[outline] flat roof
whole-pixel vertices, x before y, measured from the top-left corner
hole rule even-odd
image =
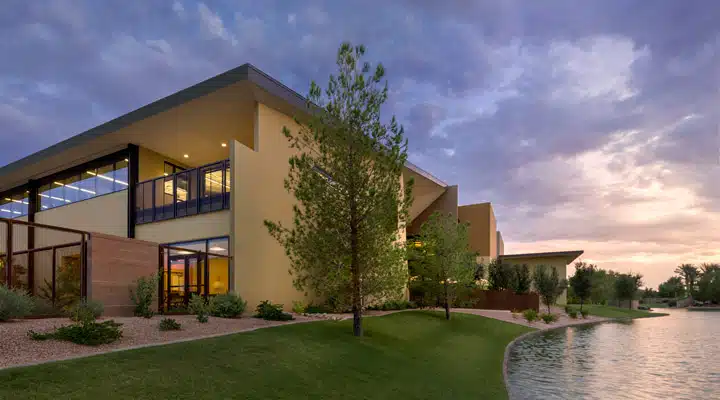
[[[241,81],[248,81],[289,106],[293,109],[303,112],[318,110],[308,103],[306,98],[260,70],[251,64],[246,63],[165,97],[55,144],[6,165],[0,168],[0,192],[8,191],[26,184],[28,179],[38,178],[31,173],[25,176],[25,169],[52,157],[59,156],[66,151],[86,144],[93,140],[119,130],[139,121],[146,119]],[[408,161],[406,167],[441,186],[446,187],[446,183]],[[48,166],[49,174],[57,166]]]
[[[498,256],[498,259],[508,259],[533,258],[550,258],[563,257],[569,259],[568,263],[572,262],[577,258],[585,252],[582,250],[575,250],[571,251],[545,252],[534,253],[512,254]]]

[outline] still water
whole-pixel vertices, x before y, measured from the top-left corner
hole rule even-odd
[[[516,345],[509,355],[508,371],[510,399],[536,399],[720,399],[720,312],[690,312],[683,310],[657,310],[670,313],[670,316],[635,320],[621,323],[605,323],[592,326],[561,329],[532,337]]]

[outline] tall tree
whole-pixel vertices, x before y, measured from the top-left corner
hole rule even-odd
[[[681,297],[685,294],[685,289],[683,283],[682,278],[676,276],[670,278],[666,281],[659,285],[658,290],[658,296],[665,298],[674,298]]]
[[[638,290],[642,285],[642,276],[638,274],[635,275],[631,274],[619,274],[615,281],[615,289],[618,300],[628,300],[628,308],[632,309],[632,302]]]
[[[569,279],[569,283],[573,290],[574,294],[580,301],[580,309],[582,312],[583,305],[590,296],[592,291],[593,276],[596,266],[594,265],[583,262],[577,262],[575,265],[576,270],[574,275]]]
[[[469,284],[473,282],[477,266],[475,253],[470,250],[468,239],[468,225],[464,223],[459,223],[456,217],[435,212],[421,226],[420,233],[415,239],[421,243],[421,246],[409,246],[416,267],[425,289],[437,294],[440,298],[445,309],[446,319],[450,319],[450,308],[458,287]]]
[[[556,268],[543,265],[536,265],[533,275],[533,281],[535,289],[538,293],[543,302],[547,307],[549,314],[551,311],[551,306],[556,303],[557,299],[564,289],[564,282],[560,278]]]
[[[512,266],[512,271],[513,275],[512,282],[512,288],[515,293],[520,294],[526,294],[530,291],[532,282],[532,278],[528,264],[516,265],[518,264]]]
[[[720,303],[720,268],[711,268],[706,270],[701,276],[698,282],[698,286],[697,299],[701,301],[709,301],[715,303]]]
[[[682,278],[684,282],[688,296],[692,299],[695,290],[695,286],[699,273],[699,271],[697,267],[691,264],[682,264],[676,268],[674,272]]]
[[[297,199],[292,227],[284,227],[280,222],[264,221],[269,233],[284,246],[292,264],[291,270],[296,288],[327,297],[333,296],[350,305],[353,313],[353,334],[362,336],[362,310],[368,299],[398,296],[407,282],[407,271],[405,245],[399,233],[406,223],[412,198],[412,181],[403,187],[402,172],[407,159],[407,144],[403,129],[393,117],[388,125],[380,120],[381,107],[388,97],[387,81],[383,83],[385,71],[380,63],[371,73],[371,64],[360,61],[365,53],[365,47],[342,43],[337,54],[338,75],[331,75],[324,91],[312,81],[308,97],[308,107],[312,112],[297,131],[284,127],[283,132],[296,154],[289,159],[290,170],[284,186]]]
[[[513,272],[510,265],[502,263],[497,259],[492,259],[488,265],[488,285],[490,290],[506,290],[512,288],[513,280]]]

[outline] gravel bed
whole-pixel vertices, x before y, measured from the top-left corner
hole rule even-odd
[[[72,323],[68,318],[33,319],[22,320],[0,323],[0,369],[21,365],[32,364],[98,354],[120,349],[147,345],[169,343],[180,340],[188,340],[246,331],[266,327],[319,320],[320,318],[295,316],[295,320],[286,322],[270,321],[249,317],[237,319],[210,318],[208,323],[201,324],[191,315],[176,315],[168,317],[176,319],[183,327],[178,331],[159,331],[158,327],[162,316],[155,316],[150,319],[131,317],[117,317],[112,319],[122,324],[123,337],[115,343],[97,346],[85,346],[57,340],[38,341],[32,340],[27,336],[27,331],[48,332],[58,327]]]
[[[542,321],[535,321],[530,323],[521,315],[514,316],[510,311],[504,310],[494,310],[472,309],[453,308],[451,311],[478,315],[503,321],[535,328],[541,330],[545,330],[559,327],[577,325],[610,320],[607,318],[588,315],[584,320],[581,316],[574,320],[566,315],[563,309],[552,307],[552,313],[558,316],[558,320],[552,323],[548,324]],[[541,308],[541,313],[547,311]]]

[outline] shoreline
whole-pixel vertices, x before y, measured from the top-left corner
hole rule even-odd
[[[622,322],[637,319],[661,317],[670,315],[667,313],[657,313],[651,312],[650,315],[637,316],[633,317],[603,318],[600,320],[589,321],[573,324],[564,324],[559,326],[555,326],[544,329],[538,329],[521,335],[512,340],[505,348],[503,362],[503,377],[504,383],[509,400],[513,400],[512,399],[508,377],[509,354],[513,347],[522,341],[526,340],[536,335],[543,334],[549,331],[561,329],[569,327],[580,326],[585,326],[611,322]]]

